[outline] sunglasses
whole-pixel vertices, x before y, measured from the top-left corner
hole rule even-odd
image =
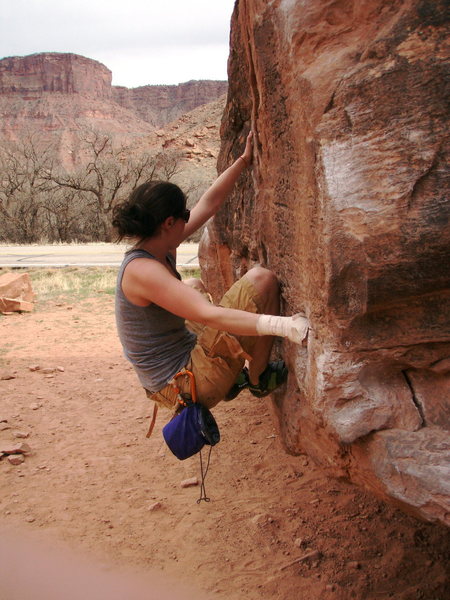
[[[188,223],[190,216],[190,210],[188,209],[184,209],[180,215],[179,218],[181,218],[186,222],[184,223]]]

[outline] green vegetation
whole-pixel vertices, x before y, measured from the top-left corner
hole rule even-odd
[[[41,305],[49,300],[62,300],[68,302],[72,302],[98,296],[100,294],[113,295],[115,291],[116,280],[118,271],[118,267],[75,267],[53,268],[30,268],[26,269],[30,276],[37,303]],[[195,277],[200,278],[200,268],[180,270],[183,279]],[[8,269],[0,269],[0,274],[10,271]]]
[[[65,268],[47,268],[27,269],[32,282],[32,287],[39,304],[53,299],[61,299],[73,301],[88,298],[101,293],[112,295],[114,292],[118,268],[106,267],[67,267]]]
[[[187,268],[179,269],[179,271],[183,279],[193,278],[197,278],[197,279],[201,278],[201,272],[199,267],[195,268],[189,268],[185,267]]]

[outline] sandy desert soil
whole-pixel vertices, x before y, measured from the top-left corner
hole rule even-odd
[[[1,343],[0,366],[0,443],[25,442],[32,448],[22,464],[13,465],[5,455],[0,461],[0,528],[12,535],[30,535],[55,547],[64,547],[113,566],[144,572],[157,569],[168,582],[187,582],[209,598],[228,600],[381,600],[445,600],[450,597],[449,561],[450,549],[449,531],[436,525],[422,523],[381,502],[348,483],[336,480],[305,456],[288,456],[282,448],[269,399],[257,400],[245,392],[233,402],[220,404],[214,411],[223,439],[214,449],[205,488],[212,501],[197,503],[200,487],[181,488],[180,482],[199,475],[198,457],[180,463],[165,446],[160,432],[168,416],[160,410],[154,435],[145,439],[151,409],[132,371],[122,357],[114,326],[112,295],[100,294],[70,305],[66,300],[50,300],[29,314],[0,316]],[[9,600],[8,594],[0,589],[0,600]],[[29,437],[16,438],[17,431]]]

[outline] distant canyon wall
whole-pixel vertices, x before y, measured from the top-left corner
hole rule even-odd
[[[140,118],[156,127],[160,127],[179,118],[183,114],[192,110],[197,107],[208,103],[226,94],[229,84],[225,81],[191,81],[175,85],[150,85],[130,89],[125,87],[113,86],[112,91],[115,102],[135,113]]]
[[[211,222],[200,246],[203,275],[215,298],[257,261],[275,272],[281,281],[283,314],[305,313],[312,324],[306,349],[284,342],[276,346],[291,370],[287,387],[273,398],[286,448],[293,453],[306,452],[323,464],[420,517],[450,525],[450,249],[448,157],[448,91],[449,71],[447,2],[415,0],[304,0],[238,0],[233,14],[229,68],[230,87],[222,127],[221,171],[242,152],[248,129],[256,131],[254,164],[245,174],[227,206]]]
[[[111,85],[112,77],[111,71],[97,61],[74,54],[42,53],[23,57],[11,57],[0,60],[0,111],[2,115],[0,132],[11,139],[19,139],[25,130],[32,129],[46,133],[60,133],[88,127],[116,135],[122,134],[124,138],[144,135],[178,118],[185,113],[197,107],[215,100],[227,92],[227,81],[191,81],[177,85],[153,85],[130,89]]]
[[[0,60],[0,95],[20,95],[25,98],[36,96],[47,92],[69,94],[85,94],[96,98],[109,99],[112,94],[111,88],[112,72],[99,62],[74,54],[42,53],[21,57],[10,57]]]

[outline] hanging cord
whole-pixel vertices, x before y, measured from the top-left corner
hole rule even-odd
[[[203,468],[202,452],[200,449],[199,455],[200,459],[201,481],[200,497],[197,501],[197,504],[200,504],[202,500],[206,502],[210,502],[210,498],[206,494],[205,481],[208,470],[210,465],[210,461],[212,449],[212,446],[209,446],[208,457],[205,472]]]

